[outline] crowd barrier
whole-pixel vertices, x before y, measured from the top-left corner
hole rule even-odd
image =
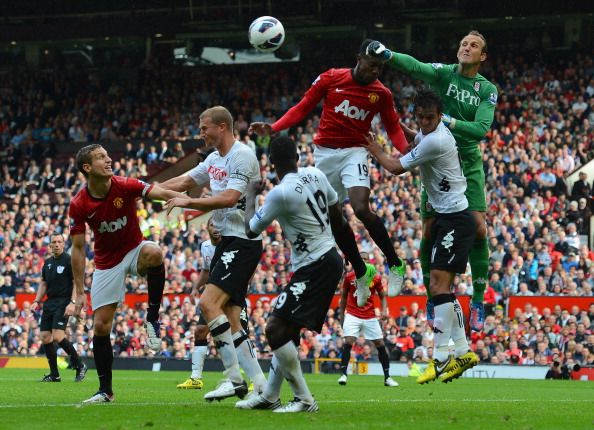
[[[541,313],[543,308],[548,307],[553,310],[556,305],[560,305],[562,309],[571,310],[571,307],[578,306],[580,310],[588,310],[589,306],[594,302],[594,297],[552,296],[511,296],[509,300],[506,311],[508,316],[513,316],[516,309],[524,310],[526,303],[536,306]],[[400,307],[405,306],[410,313],[412,303],[417,303],[420,309],[424,309],[426,305],[426,296],[408,296],[402,295],[391,298],[387,298],[390,314],[396,318],[399,314]],[[128,306],[135,307],[148,301],[148,294],[126,294],[125,298],[125,302]],[[247,296],[253,308],[258,300],[265,301],[273,301],[277,294],[251,294]],[[181,304],[186,300],[189,300],[189,294],[165,294],[164,301],[166,305],[174,300]],[[20,308],[25,301],[32,302],[35,298],[35,294],[16,294],[16,302]],[[462,305],[464,312],[468,312],[470,296],[460,296],[458,298]],[[339,305],[339,296],[335,295],[332,301],[331,307],[336,309]],[[379,306],[379,300],[376,298],[376,305]]]

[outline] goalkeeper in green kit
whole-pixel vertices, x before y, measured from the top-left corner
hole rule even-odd
[[[444,106],[442,121],[450,130],[456,140],[464,174],[467,181],[466,197],[469,203],[469,209],[475,218],[477,227],[475,242],[469,257],[472,272],[473,290],[470,319],[470,327],[477,332],[482,330],[485,317],[483,302],[484,292],[487,284],[489,253],[486,235],[486,212],[485,181],[482,156],[479,144],[491,126],[497,101],[497,89],[494,85],[478,73],[481,63],[487,59],[487,46],[485,38],[478,31],[471,31],[461,40],[457,54],[458,64],[423,63],[408,55],[393,52],[377,41],[370,43],[367,49],[367,54],[385,60],[387,64],[397,69],[425,82],[441,96]],[[429,268],[431,251],[429,247],[429,237],[435,214],[428,203],[426,191],[422,191],[421,212],[423,223],[423,237],[421,243],[421,261],[425,286],[429,284]],[[427,289],[428,298],[427,307],[427,319],[432,323],[434,313],[429,290]],[[444,182],[443,187],[447,188],[448,184]]]

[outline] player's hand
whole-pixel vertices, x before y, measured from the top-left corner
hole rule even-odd
[[[30,308],[31,312],[38,312],[41,308],[40,303],[36,301],[35,301],[31,304]]]
[[[383,150],[381,146],[377,143],[376,134],[370,131],[367,135],[365,135],[366,142],[364,145],[372,155],[376,156],[378,154],[383,152]]]
[[[74,312],[70,315],[78,316],[80,315],[82,310],[86,307],[87,303],[87,299],[86,294],[82,293],[84,294],[79,294],[75,300],[76,303],[72,306],[74,306]]]
[[[441,121],[445,124],[444,125],[450,129],[454,129],[456,121],[456,119],[447,114],[443,113],[441,117]]]
[[[267,123],[263,122],[255,122],[251,123],[248,129],[248,133],[252,134],[253,133],[254,133],[260,136],[267,135],[271,135],[273,131],[271,125]]]
[[[173,209],[173,208],[178,207],[184,207],[188,205],[190,200],[189,198],[185,197],[176,197],[169,200],[165,203],[164,207],[167,211],[167,215],[169,215]]]
[[[69,303],[65,309],[64,316],[68,317],[76,315],[76,309],[75,304],[71,303]]]
[[[384,61],[389,61],[392,56],[392,52],[384,46],[381,42],[377,41],[373,41],[367,46],[366,53],[367,55]]]

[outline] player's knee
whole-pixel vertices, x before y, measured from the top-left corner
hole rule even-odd
[[[373,343],[376,348],[384,347],[384,343],[383,339],[376,339],[378,340],[373,340]]]
[[[111,325],[109,321],[101,320],[95,320],[94,323],[94,331],[95,335],[102,336],[106,336],[110,334],[111,329]]]
[[[51,333],[49,332],[41,332],[41,339],[44,344],[47,344],[53,342],[53,338]]]
[[[272,350],[275,350],[279,348],[290,340],[290,338],[287,338],[286,331],[282,321],[276,318],[270,318],[267,323],[265,331],[268,342]]]
[[[158,247],[152,246],[147,249],[145,257],[146,267],[155,267],[160,266],[163,262],[163,255],[161,251]]]
[[[351,202],[355,215],[359,220],[365,224],[370,223],[374,214],[373,213],[370,208],[368,202],[360,203],[353,204],[353,202]]]
[[[486,224],[484,223],[478,223],[477,225],[476,234],[476,238],[479,239],[485,239],[487,236],[487,231]]]

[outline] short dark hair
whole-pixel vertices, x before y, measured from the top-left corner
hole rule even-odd
[[[436,107],[440,115],[443,111],[443,104],[442,100],[438,94],[432,89],[427,87],[418,89],[413,102],[415,107],[419,107],[426,108]]]
[[[290,138],[285,136],[281,136],[273,140],[270,144],[270,150],[269,155],[270,161],[274,164],[289,164],[296,161],[297,157],[297,146],[295,142]]]
[[[77,168],[86,178],[89,175],[84,171],[83,166],[85,164],[92,164],[92,158],[91,153],[96,150],[103,147],[99,144],[92,144],[84,147],[79,150],[76,155],[76,162]]]
[[[374,40],[372,39],[365,39],[360,46],[359,50],[359,54],[363,55],[367,55],[367,48],[371,42],[372,43]]]

